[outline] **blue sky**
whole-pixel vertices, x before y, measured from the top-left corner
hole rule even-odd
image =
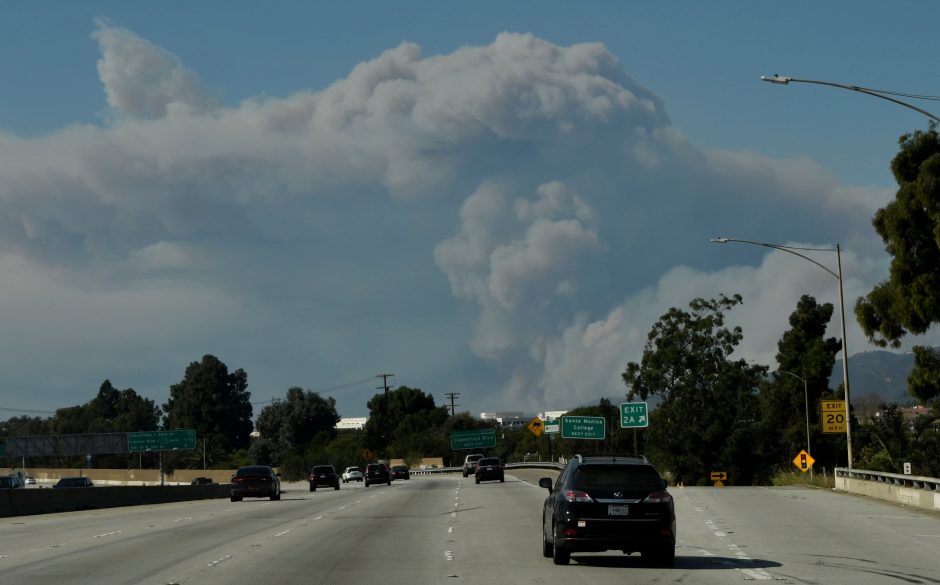
[[[85,403],[105,378],[162,402],[187,365],[208,352],[247,372],[253,399],[262,403],[297,385],[335,396],[341,415],[360,416],[379,381],[347,385],[392,371],[395,383],[422,388],[440,401],[451,391],[468,411],[561,409],[625,391],[618,380],[626,362],[639,360],[646,334],[659,315],[696,297],[741,293],[745,300],[732,317],[744,327],[743,357],[768,365],[801,293],[837,303],[837,281],[807,263],[759,248],[707,244],[712,235],[822,247],[841,242],[849,317],[852,301],[887,276],[887,258],[869,220],[895,191],[888,167],[900,135],[928,125],[917,113],[859,93],[811,85],[774,86],[758,80],[770,73],[937,96],[940,89],[920,64],[937,50],[935,3],[794,3],[412,2],[310,3],[57,2],[4,5],[0,16],[0,303],[5,332],[0,338],[0,415]],[[849,328],[849,353],[872,349],[853,322]]]

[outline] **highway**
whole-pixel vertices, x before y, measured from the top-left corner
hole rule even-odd
[[[940,584],[940,516],[860,497],[807,488],[713,487],[671,488],[677,508],[679,540],[675,568],[649,568],[639,556],[616,553],[573,554],[571,565],[557,567],[541,556],[540,513],[546,491],[531,484],[543,471],[514,469],[504,482],[476,484],[458,474],[423,476],[365,489],[361,483],[343,484],[341,490],[321,489],[311,494],[304,483],[285,484],[282,500],[213,500],[0,519],[0,578],[6,583],[123,584],[245,583],[364,584],[548,584],[677,583],[713,585],[763,580],[799,584]]]

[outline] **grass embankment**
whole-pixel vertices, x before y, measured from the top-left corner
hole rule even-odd
[[[788,486],[801,485],[825,488],[835,488],[834,475],[830,472],[824,475],[823,473],[815,473],[812,477],[809,472],[793,471],[780,471],[772,478],[772,485],[777,486]]]

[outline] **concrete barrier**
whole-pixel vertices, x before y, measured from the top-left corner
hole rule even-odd
[[[845,468],[835,468],[835,490],[864,495],[908,506],[934,511],[940,511],[940,479]]]
[[[230,494],[230,486],[226,484],[213,484],[209,485],[115,486],[84,488],[38,489],[14,489],[0,490],[0,517],[6,517],[116,507],[151,504],[156,504],[203,499],[228,498]]]

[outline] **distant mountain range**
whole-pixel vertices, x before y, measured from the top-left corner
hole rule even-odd
[[[888,403],[913,401],[913,397],[908,392],[907,379],[914,366],[914,353],[895,353],[878,349],[877,351],[862,352],[849,357],[849,377],[851,397],[853,404],[866,397],[876,398]],[[836,359],[830,381],[830,387],[835,389],[843,382],[842,360]]]

